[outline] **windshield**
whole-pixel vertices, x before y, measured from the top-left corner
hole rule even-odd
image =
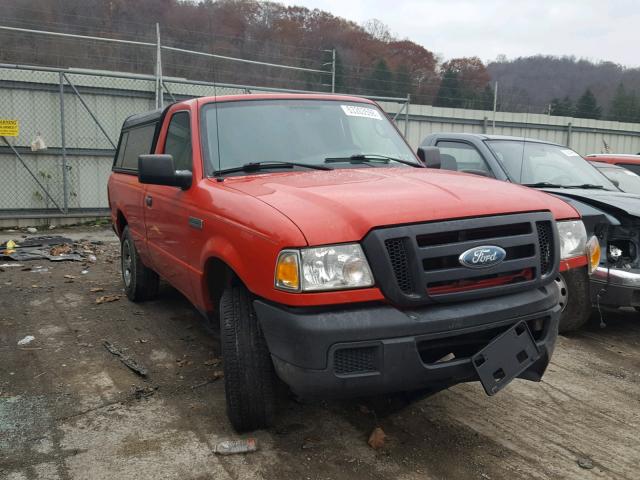
[[[370,104],[352,102],[288,99],[221,102],[204,106],[202,116],[202,133],[207,175],[212,176],[214,172],[238,167],[253,162],[293,162],[314,165],[324,165],[327,158],[346,158],[345,164],[331,164],[335,168],[365,166],[362,162],[349,162],[350,157],[356,155],[374,155],[394,158],[418,164],[412,151],[382,111]],[[366,166],[403,167],[402,163],[373,161]]]
[[[640,176],[626,169],[622,168],[603,167],[597,166],[598,170],[619,186],[617,187],[624,192],[638,194],[640,194]]]
[[[542,184],[546,183],[563,187],[572,187],[585,185],[594,186],[609,190],[618,190],[611,182],[577,153],[564,147],[536,142],[497,140],[488,140],[487,143],[503,166],[512,181],[522,184]]]

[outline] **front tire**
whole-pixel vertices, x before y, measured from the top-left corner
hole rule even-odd
[[[592,309],[590,294],[588,273],[585,268],[581,268],[557,274],[555,281],[560,293],[560,304],[562,308],[559,325],[559,333],[565,333],[572,332],[577,330],[586,324],[590,317]]]
[[[267,427],[272,425],[276,403],[277,379],[267,345],[259,326],[252,302],[252,294],[243,286],[238,284],[227,287],[222,296],[220,303],[221,337],[224,366],[225,389],[228,418],[237,432],[244,432]]]
[[[121,267],[125,293],[131,301],[137,302],[151,299],[157,295],[159,284],[159,278],[157,273],[145,266],[141,261],[128,227],[125,227],[122,234],[121,241]]]

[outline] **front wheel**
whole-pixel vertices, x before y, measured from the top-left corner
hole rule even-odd
[[[238,284],[227,287],[222,296],[220,303],[221,335],[228,420],[238,432],[250,431],[270,426],[273,420],[276,403],[277,379],[267,345],[259,326],[252,302],[252,295],[243,285]]]
[[[560,299],[561,313],[559,327],[559,333],[565,333],[577,330],[587,323],[590,317],[592,308],[591,305],[588,274],[585,268],[581,268],[557,274],[555,282],[560,294]]]

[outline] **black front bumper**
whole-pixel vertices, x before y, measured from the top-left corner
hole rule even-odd
[[[487,299],[402,310],[383,304],[334,309],[310,309],[290,308],[255,300],[254,306],[278,375],[299,396],[348,397],[425,389],[436,389],[479,379],[469,358],[518,321],[527,321],[541,354],[541,358],[519,377],[539,382],[554,350],[557,335],[559,315],[557,287],[550,284],[529,291]]]

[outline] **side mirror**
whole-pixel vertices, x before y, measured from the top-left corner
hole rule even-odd
[[[419,147],[417,150],[417,155],[422,162],[429,168],[441,168],[441,162],[440,151],[438,147]]]
[[[162,154],[146,154],[138,156],[138,178],[140,183],[147,184],[162,185],[179,187],[186,190],[192,185],[192,172],[185,170],[176,171],[172,155]]]

